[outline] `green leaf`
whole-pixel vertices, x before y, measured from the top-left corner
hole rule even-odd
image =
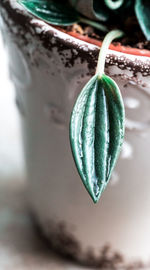
[[[104,0],[106,6],[111,9],[114,10],[120,8],[124,2],[124,0],[114,0],[116,1],[110,0]]]
[[[69,0],[69,1],[72,6],[76,10],[86,17],[91,19],[94,20],[107,21],[109,16],[108,10],[107,9],[103,2],[103,1],[86,0]]]
[[[108,20],[109,18],[109,12],[105,6],[104,3],[103,3],[100,1],[95,1],[93,0],[93,10],[96,18],[101,21],[105,21],[104,22]]]
[[[56,25],[70,25],[74,23],[79,21],[79,19],[78,12],[76,11],[69,5],[66,2],[54,0],[19,0],[18,2],[22,5],[30,12],[34,15],[38,17],[51,24]]]
[[[150,1],[148,0],[136,0],[135,7],[135,12],[139,23],[142,30],[144,34],[148,41],[149,39],[150,41]]]
[[[110,178],[113,169],[115,165],[122,145],[124,134],[124,107],[119,88],[113,80],[104,74],[101,78],[96,74],[86,85],[81,92],[76,102],[72,112],[70,123],[70,140],[73,156],[80,176],[86,188],[95,203],[98,201]]]

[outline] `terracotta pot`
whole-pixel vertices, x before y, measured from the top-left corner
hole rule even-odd
[[[83,41],[65,33],[31,16],[12,0],[1,0],[0,5],[2,20],[2,30],[5,42],[9,55],[9,62],[10,74],[15,86],[17,95],[17,102],[21,117],[28,181],[28,196],[31,208],[38,223],[54,248],[58,251],[68,255],[82,263],[107,267],[126,267],[131,262],[141,260],[147,265],[150,257],[150,182],[149,178],[150,168],[149,162],[150,158],[150,73],[150,61],[148,57],[109,50],[106,61],[106,71],[118,84],[122,92],[126,109],[126,133],[124,146],[111,181],[98,204],[94,204],[87,193],[79,177],[72,158],[69,142],[69,121],[72,108],[77,97],[82,88],[95,71],[99,49],[96,45]],[[137,269],[137,263],[134,268]]]

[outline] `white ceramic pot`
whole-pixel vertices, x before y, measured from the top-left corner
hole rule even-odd
[[[38,223],[54,248],[82,262],[97,265],[121,267],[135,261],[142,260],[146,265],[150,258],[150,131],[150,61],[148,57],[136,56],[109,50],[106,62],[106,71],[118,84],[123,95],[126,111],[126,129],[125,142],[117,165],[110,182],[97,205],[93,204],[82,183],[75,167],[71,153],[69,141],[69,121],[72,108],[77,97],[82,88],[95,71],[99,48],[93,45],[74,38],[31,16],[12,0],[1,1],[2,29],[9,57],[10,74],[15,85],[17,96],[17,102],[21,116],[28,181],[28,196],[31,208]]]

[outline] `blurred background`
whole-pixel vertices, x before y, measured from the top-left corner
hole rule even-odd
[[[43,238],[41,238],[33,223],[28,204],[26,200],[26,187],[23,158],[23,153],[21,141],[21,136],[18,111],[15,102],[15,92],[12,84],[9,78],[7,52],[6,54],[2,40],[1,32],[0,34],[0,128],[0,204],[0,270],[59,270],[80,270],[81,268],[73,265],[73,264],[60,258],[49,249]]]
[[[5,180],[11,181],[12,177],[16,177],[23,180],[24,169],[23,171],[23,162],[21,142],[21,137],[19,125],[19,117],[17,109],[15,105],[15,94],[13,86],[10,80],[9,81],[9,76],[7,62],[8,61],[6,52],[5,52],[1,34],[0,32],[0,128],[1,126],[0,133],[0,181]]]

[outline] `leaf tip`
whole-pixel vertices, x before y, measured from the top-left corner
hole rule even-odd
[[[101,189],[100,188],[98,192],[93,192],[95,191],[92,192],[88,191],[94,203],[94,204],[98,203],[98,202],[100,199],[103,192],[105,188],[103,186]]]
[[[91,196],[94,203],[95,204],[97,204],[99,200],[99,198],[96,198]]]

